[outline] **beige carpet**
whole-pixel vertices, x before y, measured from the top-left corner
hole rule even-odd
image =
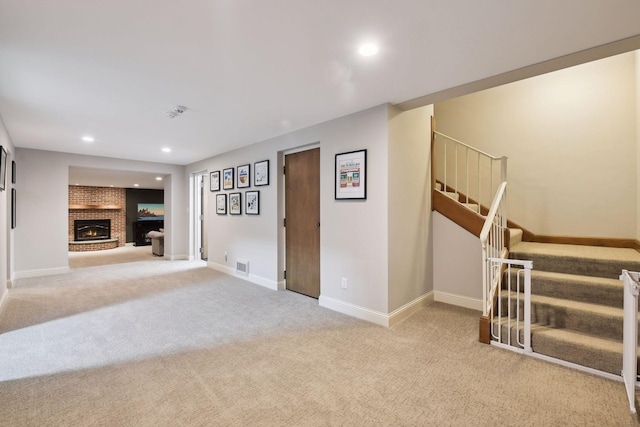
[[[629,413],[623,383],[603,379],[478,343],[478,313],[436,302],[391,329],[380,327],[318,307],[317,301],[294,293],[271,291],[187,261],[159,262],[153,260],[74,269],[67,275],[18,280],[0,317],[0,425],[15,426],[218,426],[420,426],[424,425],[471,426],[621,426],[638,424]]]
[[[119,247],[112,249],[97,251],[75,252],[69,251],[69,268],[81,268],[93,266],[132,262],[140,261],[165,260],[165,258],[152,255],[152,246],[140,246],[126,245],[128,246]]]

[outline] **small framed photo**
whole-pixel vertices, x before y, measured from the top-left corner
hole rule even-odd
[[[229,196],[229,213],[232,215],[241,215],[242,210],[241,207],[241,193],[230,193]]]
[[[17,210],[16,189],[12,187],[11,196],[11,228],[14,229],[16,228],[17,216]]]
[[[7,167],[6,162],[7,164],[7,152],[4,147],[0,146],[0,191],[5,190],[6,183]]]
[[[220,191],[220,171],[212,171],[214,172],[210,172],[210,191],[212,192],[216,191]]]
[[[219,215],[226,215],[227,213],[227,195],[225,194],[220,194],[216,195],[216,213]]]
[[[254,186],[260,186],[269,185],[269,160],[263,160],[265,161],[256,162],[254,165]]]
[[[237,167],[237,188],[245,188],[250,187],[250,166],[251,165],[247,164],[243,165]]]
[[[335,154],[335,200],[354,199],[366,199],[366,161],[367,149],[357,151]]]
[[[223,189],[226,190],[233,189],[234,187],[234,168],[228,168],[223,170]]]
[[[17,168],[15,160],[12,160],[12,181],[11,179],[12,184],[15,184],[16,182],[16,168]]]
[[[248,215],[259,215],[259,191],[246,191],[245,194],[246,203],[245,212]]]

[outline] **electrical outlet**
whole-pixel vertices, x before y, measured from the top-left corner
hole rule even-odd
[[[347,287],[347,282],[348,284],[347,278],[343,277],[341,279],[341,287],[344,289],[348,288]]]

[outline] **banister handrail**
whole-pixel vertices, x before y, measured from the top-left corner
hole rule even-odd
[[[493,222],[497,214],[501,201],[504,196],[506,190],[507,182],[502,182],[499,187],[494,197],[492,204],[488,213],[483,227],[480,234],[480,239],[484,248],[485,244],[486,245]]]
[[[508,158],[505,156],[497,157],[487,153],[460,141],[447,135],[437,131],[434,131],[433,133],[448,139],[474,151],[487,157],[488,157],[493,160],[500,160]]]

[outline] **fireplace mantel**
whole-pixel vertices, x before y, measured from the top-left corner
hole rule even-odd
[[[99,205],[90,205],[86,204],[88,205],[69,205],[69,209],[72,210],[117,210],[122,209],[122,205],[109,205],[105,204]]]

